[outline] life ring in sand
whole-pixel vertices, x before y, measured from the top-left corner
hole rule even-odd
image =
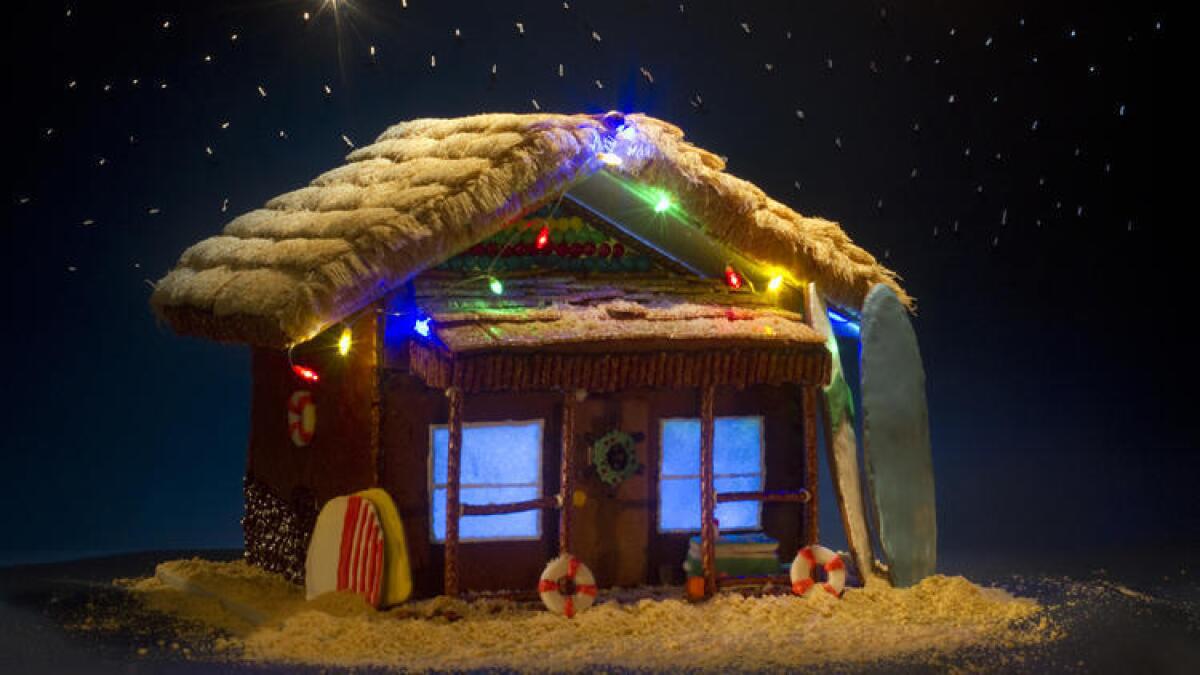
[[[316,416],[316,407],[311,392],[304,390],[297,390],[291,396],[288,402],[288,426],[290,438],[296,446],[301,447],[308,445],[311,441],[315,432]]]
[[[537,591],[548,610],[571,619],[576,613],[584,611],[593,604],[598,590],[592,573],[587,566],[570,554],[563,554],[548,563],[540,578]]]
[[[801,548],[790,567],[790,577],[793,593],[806,598],[815,588],[819,587],[839,599],[846,583],[846,571],[844,562],[838,554],[828,548],[818,545]],[[813,574],[818,566],[824,569],[826,581],[819,583],[815,580]]]

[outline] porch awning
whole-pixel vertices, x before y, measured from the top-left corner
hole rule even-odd
[[[484,284],[463,284],[461,280],[424,279],[417,284],[415,301],[424,315],[431,318],[429,337],[414,339],[410,345],[410,370],[433,388],[457,387],[466,392],[574,389],[602,392],[636,388],[676,388],[712,385],[743,387],[758,384],[823,384],[830,378],[831,360],[822,337],[805,323],[801,314],[777,307],[766,294],[731,291],[713,281],[691,278],[633,277],[581,279],[543,276],[529,279],[506,279],[504,296],[492,296]]]

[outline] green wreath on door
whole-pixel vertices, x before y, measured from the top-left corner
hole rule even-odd
[[[594,442],[591,449],[591,460],[600,479],[610,486],[615,486],[638,472],[641,468],[635,448],[636,443],[640,441],[641,434],[632,435],[618,430],[611,430]]]

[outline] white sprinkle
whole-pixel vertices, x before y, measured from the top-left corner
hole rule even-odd
[[[654,83],[654,79],[652,74],[647,68],[643,67],[639,67],[640,72],[647,81],[652,84]]]
[[[910,172],[910,179],[915,179],[918,175],[918,168],[914,167]]]
[[[1001,213],[1000,224],[1002,226],[1006,226],[1008,213],[1007,208],[1003,208]]]
[[[132,78],[130,84],[131,82],[131,86],[135,86],[135,87],[139,85],[139,78]]]
[[[330,86],[327,83],[323,85],[323,89],[324,93],[328,96],[332,94],[332,90]]]
[[[375,46],[370,44],[369,49],[369,55],[371,58],[375,58],[377,54],[377,51]]]
[[[206,154],[211,157],[214,154],[212,149],[211,146],[206,146],[205,149]]]
[[[969,146],[964,149],[964,157],[970,157],[972,151],[970,147]]]
[[[310,20],[310,13],[306,11],[302,14],[302,19],[306,22]]]
[[[1031,131],[1037,131],[1037,130],[1039,126],[1039,120],[1035,119],[1031,124]]]
[[[110,84],[107,84],[103,85],[102,89],[104,92],[108,92],[112,90],[112,85]]]
[[[224,129],[228,129],[230,127],[230,123],[229,121],[225,121],[220,124],[220,128],[224,130]]]
[[[341,134],[341,138],[346,145],[351,149],[355,148],[354,143],[345,134]]]
[[[77,81],[75,80],[69,80],[67,84],[67,88],[70,89],[75,89],[77,85]]]
[[[599,33],[595,31],[592,31],[591,36],[592,40],[598,43],[602,41],[602,39]]]
[[[1068,37],[1072,39],[1076,37],[1077,33],[1075,29],[1070,29],[1068,33]]]
[[[685,7],[683,3],[679,3],[678,7],[681,14],[685,13]]]
[[[795,114],[798,119],[802,121],[806,119],[806,113],[801,109],[796,109]]]
[[[160,86],[160,90],[164,90],[168,88],[168,86],[167,82],[163,81],[162,81],[159,86]]]
[[[948,103],[952,104],[956,102],[956,98],[955,94],[950,94],[948,97]]]
[[[751,34],[751,28],[748,22],[741,22],[740,25],[742,29],[747,35]]]
[[[884,205],[884,200],[881,198],[877,200],[876,208],[878,209],[882,209]]]
[[[1122,103],[1119,107],[1118,111],[1118,115],[1122,117],[1125,116],[1126,110],[1126,105]]]
[[[838,137],[835,137],[835,144],[837,148],[841,149],[842,147],[842,139],[840,136],[836,136]]]
[[[160,213],[160,209],[157,207],[148,207],[146,212],[150,215],[157,215]]]
[[[984,47],[989,47],[991,46],[993,42],[993,38],[990,36],[988,36],[985,41],[984,45],[986,46]]]
[[[213,59],[211,55],[206,54],[203,58],[203,62],[210,63],[214,60]]]
[[[956,35],[956,28],[952,27],[949,30],[949,35],[952,37]]]
[[[1076,211],[1077,218],[1078,217],[1082,217],[1083,215],[1084,208],[1082,205],[1078,205]]]
[[[436,59],[436,54],[431,54],[430,61],[430,66],[431,68],[435,68],[437,64]]]
[[[595,86],[599,89],[603,89],[603,83],[598,79],[594,80]]]
[[[462,38],[462,34],[460,29],[456,27],[455,29],[454,27],[454,36],[457,40]]]
[[[539,104],[535,97],[531,101],[532,105],[534,109],[540,111],[541,109]]]
[[[164,20],[162,24],[162,28],[165,30],[170,28],[171,24],[170,20]]]
[[[267,97],[267,93],[265,89],[262,85],[258,85],[257,90],[260,96],[264,98]]]
[[[938,236],[939,230],[938,226],[934,225],[932,233],[935,238]]]
[[[220,211],[223,213],[227,212],[229,203],[229,199],[224,197],[221,204]]]
[[[798,190],[802,189],[801,187],[801,183],[798,179],[793,182],[794,187]]]
[[[564,77],[564,64],[560,63],[558,66],[557,72],[559,77]]]
[[[99,166],[104,166],[107,162],[106,158],[102,157],[100,157],[97,162],[98,167]]]
[[[515,26],[516,30],[519,35],[525,35],[525,28],[523,22],[515,22]]]
[[[959,220],[955,219],[953,223],[953,231],[957,233],[959,229]]]
[[[764,65],[767,72],[772,72],[774,67],[775,66],[771,63],[766,63]]]
[[[408,7],[407,0],[401,0],[401,5],[402,9],[407,9]]]
[[[232,33],[230,36],[231,41],[235,42],[239,39],[239,34],[237,33]]]
[[[833,70],[834,64],[833,60],[831,57],[827,57],[826,62],[827,68],[831,70],[832,68]]]
[[[491,74],[492,76],[496,76],[498,71],[497,64],[493,63],[491,67]]]
[[[283,139],[287,139],[288,137],[287,133],[283,130],[279,130],[278,135],[279,138]]]
[[[82,220],[81,225],[86,226],[90,226],[95,224],[95,220],[90,218],[89,218]]]
[[[78,268],[74,266],[67,266],[67,271],[72,273],[76,272]]]
[[[993,239],[992,243],[993,247],[997,247],[999,243],[999,237],[995,236]]]
[[[787,30],[786,32],[785,30],[785,39],[790,40],[791,40],[793,35],[791,30]]]

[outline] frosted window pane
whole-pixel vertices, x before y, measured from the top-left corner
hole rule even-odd
[[[678,475],[699,475],[699,465],[700,424],[698,419],[663,419],[662,424],[662,472],[663,476]]]
[[[540,462],[541,444],[541,426],[537,421],[528,423],[466,427],[463,432],[463,444],[461,482],[465,484],[496,484],[537,483]]]
[[[760,519],[760,503],[752,501],[730,502],[715,505],[714,516],[718,521],[721,530],[759,527]],[[761,476],[749,476],[751,477],[719,478],[714,480],[715,489],[717,493],[755,491],[761,490]],[[693,529],[699,529],[699,518],[697,518]]]
[[[465,516],[460,521],[460,539],[515,538],[537,538],[540,534],[539,522],[541,510],[533,510],[519,513],[481,516]],[[462,490],[461,503],[478,504],[516,502],[538,497],[536,486],[515,488],[467,488]],[[445,540],[445,508],[446,488],[436,488],[433,493],[432,524],[434,540],[439,542]]]
[[[700,528],[699,461],[699,419],[664,419],[662,423],[662,465],[660,482],[659,529],[696,531]],[[758,491],[763,489],[762,445],[762,419],[758,417],[724,417],[715,419],[714,435],[714,486],[717,493],[727,492]],[[761,510],[759,502],[718,503],[714,512],[722,530],[759,528],[761,523]],[[721,478],[720,474],[747,474],[751,475]]]
[[[478,486],[461,488],[461,503],[472,504],[503,503],[530,500],[540,496],[541,482],[542,421],[534,421],[505,424],[482,423],[477,425],[464,425],[460,484]],[[463,517],[460,521],[460,539],[512,538],[536,538],[540,536],[540,510],[510,514]],[[432,427],[431,441],[432,445],[431,525],[434,541],[445,541],[445,507],[447,474],[448,430],[445,426]]]
[[[433,481],[435,485],[444,485],[447,481],[447,466],[448,430],[444,427],[439,428],[434,428],[432,440],[433,446]]]
[[[659,526],[661,530],[698,530],[700,521],[700,483],[698,478],[691,479],[665,479],[661,481],[660,521]]]
[[[756,473],[761,471],[761,419],[756,417],[739,417],[735,418],[719,418],[715,420],[714,431],[714,470],[715,474]]]

